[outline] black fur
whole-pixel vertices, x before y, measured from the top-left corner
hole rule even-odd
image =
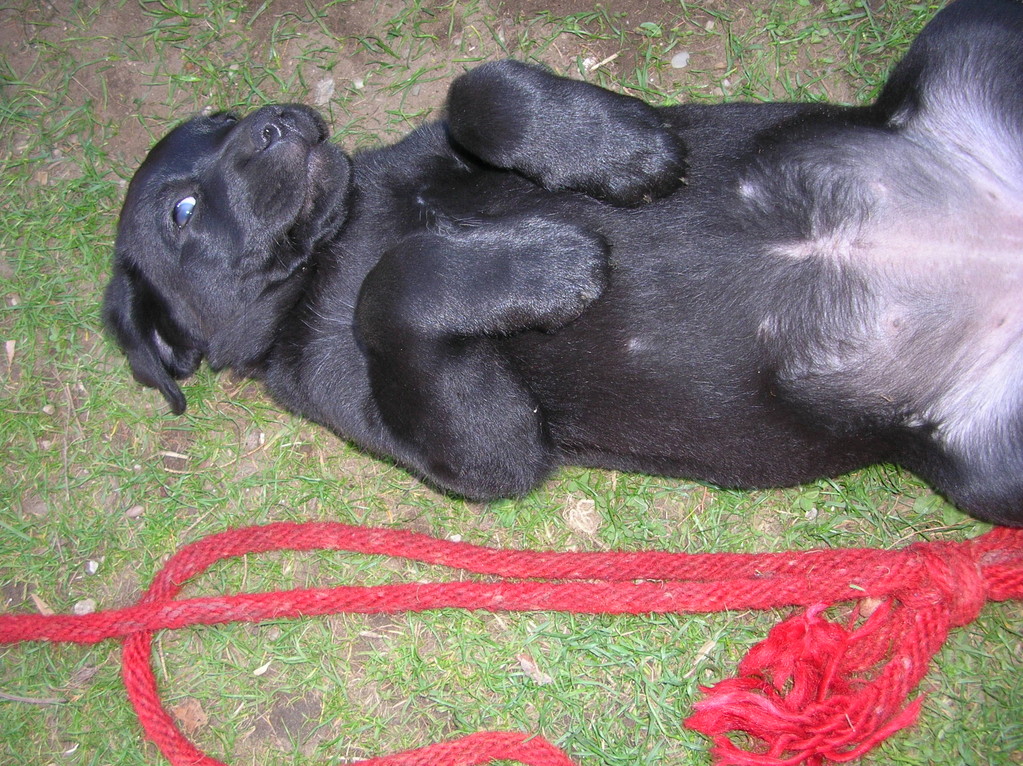
[[[156,145],[130,185],[118,231],[114,268],[106,299],[106,318],[140,382],[159,389],[178,413],[186,404],[177,384],[201,362],[262,378],[278,402],[377,453],[388,454],[446,490],[476,499],[525,493],[558,465],[573,463],[692,477],[736,488],[792,484],[882,461],[896,461],[919,473],[964,510],[994,522],[1023,525],[1023,31],[1023,5],[1013,0],[958,0],[931,21],[872,107],[740,104],[659,108],[512,61],[484,65],[454,82],[445,121],[425,125],[394,146],[348,157],[327,140],[323,120],[303,106],[268,106],[241,120],[225,115],[194,118]],[[174,205],[186,197],[196,201],[188,223]]]

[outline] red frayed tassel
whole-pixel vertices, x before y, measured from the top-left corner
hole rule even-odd
[[[907,703],[908,694],[926,674],[928,663],[953,626],[951,608],[938,594],[917,593],[908,605],[892,599],[880,603],[858,629],[837,624],[822,616],[828,605],[817,605],[778,624],[741,662],[736,676],[703,689],[708,696],[694,706],[695,712],[684,723],[711,738],[717,766],[820,766],[827,762],[848,762],[861,756],[895,732],[916,722],[923,700],[919,697]],[[740,731],[750,739],[751,749],[743,749],[725,734]]]

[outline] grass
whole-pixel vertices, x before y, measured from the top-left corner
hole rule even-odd
[[[490,545],[539,548],[755,551],[862,545],[891,547],[923,539],[958,539],[983,531],[909,475],[886,465],[799,489],[741,494],[674,480],[569,468],[527,498],[478,506],[438,496],[393,465],[366,456],[311,425],[280,413],[254,385],[203,371],[188,383],[189,411],[174,419],[155,393],[135,386],[114,346],[102,335],[98,305],[112,247],[113,227],[126,180],[150,143],[175,121],[204,106],[243,109],[278,99],[316,100],[349,149],[393,140],[435,111],[452,76],[478,62],[508,55],[545,61],[558,70],[661,103],[780,98],[861,101],[875,93],[887,69],[935,9],[928,3],[785,0],[747,3],[596,3],[573,14],[481,2],[188,2],[177,0],[34,4],[16,0],[0,5],[0,457],[0,589],[8,611],[67,610],[87,598],[106,608],[130,603],[168,555],[184,543],[230,526],[284,519],[326,519],[409,528]],[[159,637],[155,663],[170,706],[203,711],[193,737],[214,755],[233,764],[343,762],[485,728],[537,730],[563,746],[582,764],[708,764],[707,741],[680,726],[704,684],[722,678],[781,615],[761,613],[631,618],[441,613],[398,617],[343,617],[186,631]],[[123,699],[116,646],[56,647],[39,644],[0,649],[0,692],[24,697],[64,699],[60,706],[0,702],[0,763],[138,764],[160,762]],[[1020,605],[989,606],[975,624],[954,632],[925,684],[928,696],[922,721],[866,759],[871,764],[1007,764],[1023,762]],[[362,557],[277,555],[217,566],[189,591],[203,593],[347,582],[372,583],[451,576],[448,572]],[[570,515],[591,503],[597,528],[582,532]],[[523,670],[522,654],[552,680],[539,685]],[[670,67],[677,52],[691,53],[686,69]]]

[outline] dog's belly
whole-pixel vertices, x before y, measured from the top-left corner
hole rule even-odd
[[[577,322],[554,335],[527,333],[512,344],[512,357],[542,407],[549,434],[564,462],[688,477],[733,487],[784,486],[846,471],[889,457],[884,441],[852,431],[840,432],[780,396],[755,332],[757,312],[720,314],[711,303],[695,304],[704,287],[689,286],[693,289],[649,304],[647,312],[638,309],[614,290]]]
[[[734,487],[788,484],[882,460],[897,460],[925,471],[917,457],[921,442],[927,455],[941,454],[973,471],[1017,474],[1023,460],[1023,190],[1016,176],[998,177],[942,147],[897,144],[878,154],[878,164],[889,158],[891,170],[852,157],[846,169],[854,208],[839,216],[808,199],[779,204],[777,196],[759,210],[768,215],[809,211],[811,239],[767,238],[759,232],[785,230],[780,220],[761,220],[757,229],[745,229],[726,216],[680,210],[678,231],[697,230],[692,240],[627,246],[615,255],[619,265],[613,290],[574,325],[552,337],[529,334],[512,354],[545,411],[551,437],[570,462],[684,475]],[[741,210],[758,189],[741,177],[716,207]],[[842,223],[837,229],[822,225],[832,217]],[[628,224],[628,240],[640,239]],[[696,217],[701,228],[687,226]]]
[[[955,453],[971,454],[1019,452],[1023,422],[1023,241],[1023,179],[1004,175],[946,147],[930,144],[927,156],[932,164],[906,163],[901,179],[880,172],[870,184],[870,211],[856,227],[774,249],[778,256],[797,259],[814,258],[855,274],[862,284],[856,322],[821,336],[842,342],[821,345],[811,361],[791,365],[785,374],[790,378],[832,378],[839,388],[860,402],[879,397],[903,404],[905,427],[927,427],[938,445]]]
[[[702,377],[699,370],[669,368],[658,374],[605,358],[606,365],[587,366],[585,362],[558,353],[560,360],[573,362],[583,386],[544,387],[538,394],[551,437],[566,462],[687,477],[732,487],[755,487],[789,485],[850,470],[886,457],[877,443],[851,435],[839,436],[802,419],[803,413],[796,413],[750,381],[720,385]]]

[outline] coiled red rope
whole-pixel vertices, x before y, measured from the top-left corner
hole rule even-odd
[[[0,644],[37,640],[89,644],[112,638],[123,639],[123,676],[127,691],[144,730],[174,766],[224,766],[191,745],[162,706],[150,661],[152,632],[191,625],[301,617],[338,613],[388,613],[453,608],[499,611],[557,611],[596,614],[695,612],[799,606],[807,610],[779,624],[740,664],[737,676],[710,687],[685,724],[711,738],[718,765],[766,766],[850,761],[917,718],[922,700],[906,701],[951,629],[972,622],[986,602],[1023,598],[1023,530],[997,529],[968,542],[919,543],[897,551],[857,549],[758,554],[566,553],[490,549],[398,530],[365,528],[333,523],[278,523],[225,531],[184,547],[168,561],[136,606],[85,615],[0,615]],[[183,585],[219,559],[278,550],[339,550],[403,558],[500,578],[493,582],[470,581],[304,589],[176,600]],[[362,762],[364,766],[467,766],[506,759],[536,766],[573,766],[567,755],[541,737],[512,732],[482,732],[456,740]],[[846,626],[824,618],[826,606],[845,601],[860,605]],[[745,750],[726,735],[730,732],[745,732]]]

